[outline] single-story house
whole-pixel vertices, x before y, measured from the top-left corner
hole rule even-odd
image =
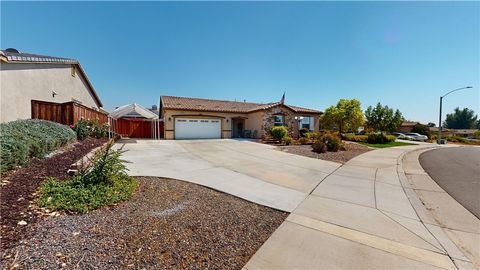
[[[290,136],[297,137],[300,128],[306,128],[312,131],[319,131],[319,118],[322,112],[318,110],[305,108],[284,104],[284,97],[281,101],[266,104],[245,102],[170,96],[160,96],[160,114],[164,121],[164,139],[194,139],[217,138],[268,138],[270,135],[269,131],[275,126],[287,126]]]
[[[0,50],[1,107],[0,116],[0,122],[6,122],[19,119],[38,118],[68,123],[59,118],[67,117],[60,112],[68,107],[73,110],[69,119],[83,117],[87,118],[100,116],[106,121],[106,113],[102,109],[103,105],[93,86],[87,76],[79,61],[72,59],[19,52],[17,49],[10,48],[5,50]]]

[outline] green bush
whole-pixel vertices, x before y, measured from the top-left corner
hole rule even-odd
[[[301,128],[299,131],[299,135],[300,139],[302,137],[307,137],[307,134],[311,131],[307,128]]]
[[[396,137],[392,135],[386,135],[386,142],[389,143],[390,142],[394,142],[396,139]]]
[[[93,137],[100,138],[107,137],[108,135],[108,126],[105,124],[101,124],[96,120],[88,120],[82,119],[77,122],[73,128],[77,135],[77,139],[82,140],[88,137]]]
[[[126,200],[131,197],[138,184],[136,180],[126,174],[125,161],[120,159],[122,151],[112,149],[111,142],[106,148],[96,153],[92,160],[92,168],[81,170],[78,175],[66,181],[60,181],[54,178],[49,178],[40,188],[39,197],[36,203],[41,207],[45,207],[52,210],[62,210],[71,213],[85,213],[89,211],[105,205],[109,205]]]
[[[298,141],[299,141],[300,144],[304,145],[308,144],[310,140],[308,139],[310,138],[304,137],[300,137]]]
[[[392,142],[396,141],[396,137],[392,135],[386,135],[382,133],[369,133],[367,137],[367,143],[372,144],[386,144]]]
[[[478,131],[475,131],[473,135],[474,137],[475,138],[480,139],[480,130],[476,130]]]
[[[459,136],[449,136],[451,137],[446,137],[447,141],[456,142],[468,143],[468,139],[467,141],[466,138]]]
[[[325,133],[321,138],[318,139],[324,142],[326,144],[328,151],[336,152],[340,149],[341,145],[341,140],[337,135],[329,133]]]
[[[323,141],[319,140],[315,140],[312,145],[313,151],[317,153],[323,153],[327,152],[328,149],[327,146]]]
[[[35,119],[19,120],[0,124],[0,142],[1,146],[0,151],[1,160],[0,169],[2,172],[16,168],[18,166],[26,165],[30,157],[42,158],[47,154],[56,149],[74,140],[76,136],[74,132],[67,126],[50,121]]]
[[[356,135],[351,133],[349,134],[344,134],[343,137],[344,140],[356,142],[367,142],[368,136],[366,135]]]
[[[279,141],[283,141],[282,140],[288,133],[288,129],[284,126],[276,126],[271,129],[271,133],[274,138]]]
[[[282,142],[286,145],[290,145],[292,143],[293,139],[289,136],[285,136],[284,138],[283,136]]]
[[[108,136],[108,125],[104,124],[100,124],[98,120],[94,120],[91,122],[93,129],[92,133],[91,135],[97,138],[104,138]]]

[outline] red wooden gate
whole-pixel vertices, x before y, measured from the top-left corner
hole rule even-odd
[[[155,123],[148,119],[141,119],[129,118],[127,119],[123,118],[116,120],[115,126],[115,132],[119,134],[124,137],[137,138],[153,138],[154,134]],[[158,126],[159,130],[156,134],[161,134],[163,137],[163,122],[159,122]]]

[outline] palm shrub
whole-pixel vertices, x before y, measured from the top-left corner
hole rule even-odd
[[[105,205],[111,205],[118,202],[126,200],[131,197],[138,184],[134,178],[128,176],[126,172],[125,161],[121,159],[122,149],[116,150],[112,149],[113,144],[109,143],[105,148],[97,152],[92,159],[92,166],[89,168],[84,168],[74,177],[66,181],[60,181],[54,178],[49,178],[40,188],[37,203],[40,207],[46,207],[52,210],[62,210],[71,213],[85,213],[91,210],[96,209]]]
[[[42,158],[47,154],[56,149],[76,139],[75,133],[67,126],[46,120],[32,119],[27,120],[19,120],[0,124],[0,153],[1,159],[0,170],[3,172],[28,163],[28,159],[32,157],[38,158]]]
[[[276,126],[271,129],[271,133],[274,138],[279,141],[283,141],[282,140],[288,133],[288,129],[284,126]]]

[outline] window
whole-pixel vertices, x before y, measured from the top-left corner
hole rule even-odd
[[[301,128],[305,128],[311,130],[313,130],[313,121],[312,117],[307,116],[303,116],[303,119],[301,121]]]
[[[283,126],[284,124],[284,116],[282,115],[275,115],[273,116],[274,118],[274,126]]]

